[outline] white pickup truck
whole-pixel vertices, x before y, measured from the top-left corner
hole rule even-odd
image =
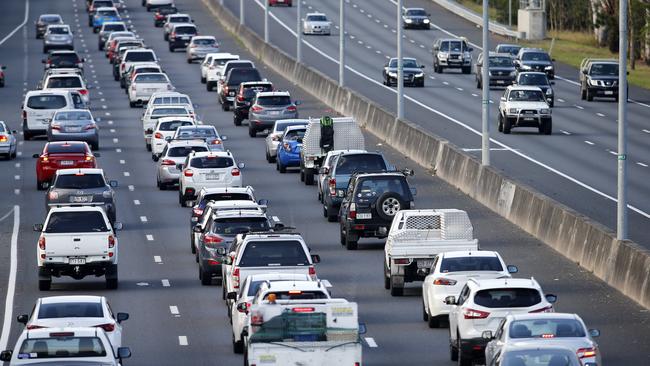
[[[104,210],[100,207],[91,205],[85,206],[67,206],[63,207],[55,206],[51,208],[43,224],[34,224],[34,230],[40,232],[37,247],[37,254],[39,285],[39,290],[46,291],[50,289],[52,277],[69,276],[75,279],[81,279],[88,275],[105,276],[107,289],[116,289],[118,285],[118,243],[115,231],[121,229],[121,223],[117,222],[112,226]]]
[[[298,302],[294,300],[279,300],[252,305],[246,331],[246,344],[245,361],[247,365],[292,365],[315,366],[340,365],[362,365],[362,346],[359,335],[365,333],[365,327],[359,324],[357,304],[343,299],[324,299],[322,300],[307,300]]]
[[[473,251],[479,248],[478,240],[473,238],[473,228],[466,211],[454,209],[426,209],[422,210],[400,210],[394,217],[387,239],[385,247],[384,284],[385,288],[390,290],[392,296],[402,296],[405,282],[422,281],[427,275],[436,254],[448,251]]]

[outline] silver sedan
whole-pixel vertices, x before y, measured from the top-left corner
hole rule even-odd
[[[74,50],[74,40],[71,29],[68,25],[58,24],[48,26],[44,35],[43,40],[43,53],[47,53],[51,49],[65,49]]]
[[[89,110],[79,109],[76,110],[60,110],[55,113],[48,127],[47,133],[48,141],[84,141],[88,143],[94,151],[99,148],[99,137],[98,128]]]
[[[219,52],[219,44],[214,36],[194,36],[190,41],[190,43],[186,49],[186,58],[188,63],[192,63],[196,60],[203,60],[207,54],[211,53],[215,53]]]
[[[8,159],[12,159],[16,157],[17,144],[15,136],[16,132],[9,129],[6,125],[4,121],[0,121],[0,154],[4,156]]]

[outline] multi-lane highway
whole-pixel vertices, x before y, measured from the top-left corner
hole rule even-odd
[[[553,136],[543,136],[524,128],[508,136],[496,132],[498,102],[503,90],[492,90],[490,113],[492,139],[492,164],[510,176],[530,185],[576,210],[612,228],[616,228],[617,104],[612,100],[580,101],[576,69],[563,65],[557,65],[558,77],[555,81],[556,106],[553,110]],[[480,156],[481,102],[474,75],[464,75],[454,70],[439,74],[433,74],[431,49],[434,39],[453,36],[466,36],[474,48],[474,61],[481,50],[481,30],[471,23],[426,0],[404,1],[406,7],[423,7],[431,13],[432,30],[407,30],[403,32],[404,56],[414,57],[426,65],[427,77],[425,88],[406,89],[406,118],[475,155]],[[396,110],[396,88],[383,87],[381,69],[388,58],[396,55],[396,1],[346,0],[346,86],[392,110]],[[647,198],[650,178],[650,127],[647,122],[650,92],[630,87],[632,102],[628,104],[628,153],[630,221],[629,226],[630,238],[646,246],[650,245],[650,233],[644,229],[650,219],[650,202]],[[307,36],[303,48],[304,61],[333,78],[338,79],[339,15],[339,0],[304,1],[304,12],[320,11],[328,15],[335,27],[332,37]],[[295,56],[296,6],[290,9],[274,8],[270,11],[270,42]],[[245,23],[259,34],[264,34],[263,0],[248,1]],[[239,1],[225,1],[226,6],[235,14],[239,15]],[[491,37],[492,49],[497,43],[512,41]]]
[[[112,78],[109,64],[96,47],[96,35],[87,27],[84,0],[29,0],[29,24],[0,46],[1,63],[8,65],[7,87],[0,89],[0,118],[19,131],[22,94],[35,87],[42,74],[41,40],[35,40],[32,22],[40,13],[57,12],[75,29],[76,49],[87,59],[85,70],[91,85],[92,111],[100,120],[100,165],[111,179],[117,179],[118,221],[125,223],[120,234],[120,289],[106,291],[103,278],[75,281],[69,278],[55,279],[51,292],[40,292],[37,287],[36,246],[38,235],[30,228],[44,219],[44,193],[36,190],[33,154],[40,152],[45,140],[21,141],[17,160],[0,161],[2,196],[0,210],[0,299],[5,299],[10,269],[8,265],[12,234],[17,236],[16,290],[10,314],[1,302],[3,314],[9,314],[9,348],[13,345],[22,327],[14,321],[15,315],[29,312],[37,298],[50,295],[95,294],[107,296],[114,310],[130,312],[131,318],[124,323],[124,345],[130,345],[133,355],[126,365],[242,365],[242,357],[232,353],[230,326],[218,286],[204,287],[198,281],[198,268],[188,248],[188,208],[178,207],[177,192],[156,190],[154,165],[142,142],[140,118],[143,110],[129,108],[125,93]],[[322,261],[317,267],[318,275],[332,282],[334,295],[358,302],[362,321],[369,326],[364,339],[364,365],[449,365],[447,329],[429,329],[421,319],[421,289],[411,284],[404,297],[392,298],[382,286],[383,240],[361,241],[359,251],[348,252],[339,245],[338,224],[328,223],[322,216],[315,189],[301,184],[297,174],[280,174],[265,161],[262,138],[249,139],[246,127],[234,127],[231,114],[221,110],[214,93],[209,93],[199,81],[198,65],[187,65],[183,52],[169,53],[160,29],[153,27],[152,14],[145,11],[138,0],[129,0],[126,16],[136,32],[156,52],[177,90],[190,95],[202,120],[217,127],[221,134],[228,135],[227,147],[246,167],[243,173],[244,183],[254,186],[258,197],[270,199],[269,210],[286,224],[297,228]],[[599,342],[606,365],[645,365],[650,363],[650,316],[647,311],[505,220],[419,168],[399,153],[367,135],[368,145],[381,149],[396,166],[417,168],[412,183],[418,190],[417,207],[456,208],[467,210],[482,248],[499,251],[508,263],[519,265],[519,276],[535,276],[546,292],[559,295],[558,311],[579,313],[589,326],[602,330]],[[250,57],[213,19],[200,0],[177,0],[179,9],[193,16],[201,34],[218,36],[222,50]],[[259,65],[265,77],[303,102],[299,109],[302,117],[326,114],[329,108],[280,76]],[[20,24],[26,0],[20,0],[11,12],[0,13],[0,24],[15,23],[6,33]],[[19,231],[14,231],[14,216],[6,215],[16,204],[20,207]],[[460,94],[449,96],[449,102],[473,97]],[[289,12],[293,9],[277,9],[274,13]],[[516,136],[520,138],[542,138],[537,136]]]

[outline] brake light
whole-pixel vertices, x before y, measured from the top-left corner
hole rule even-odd
[[[199,208],[194,208],[193,211],[193,216],[201,216],[203,213],[203,209]]]
[[[239,288],[240,274],[240,269],[237,267],[236,266],[233,270],[232,274],[233,288],[237,289]]]
[[[86,95],[88,94],[88,90],[86,89],[80,89],[79,92],[81,95]]]
[[[311,307],[295,307],[297,308],[292,308],[292,312],[299,313],[303,313],[314,312],[315,310],[315,308]]]
[[[251,324],[259,326],[263,324],[264,321],[262,313],[258,312],[256,312],[251,314]],[[247,308],[248,308],[251,306],[249,305]]]
[[[334,178],[330,178],[328,183],[328,187],[330,195],[331,196],[333,197],[336,196],[336,179]]]
[[[48,196],[50,200],[54,200],[58,199],[58,195],[59,196],[57,192],[55,191],[51,191],[48,195]]]
[[[45,250],[46,248],[46,240],[44,236],[40,236],[38,242],[39,247],[41,250]]]
[[[464,310],[463,314],[465,319],[484,319],[488,317],[490,313],[488,312],[487,312],[469,308]]]
[[[552,305],[548,305],[550,306],[543,307],[543,308],[531,311],[528,313],[549,313],[553,312],[553,308]]]
[[[399,259],[394,259],[394,263],[400,265],[408,265],[410,262],[411,261],[407,258],[403,258]]]
[[[237,168],[233,168],[231,171],[231,175],[234,176],[240,176],[240,170]]]
[[[260,106],[254,105],[251,109],[252,112],[257,113],[263,111],[264,108]]]
[[[125,65],[123,62],[120,66],[120,67],[122,71],[125,70]]]
[[[224,241],[223,238],[218,235],[214,234],[208,234],[204,236],[203,241],[206,244],[216,244],[221,243]]]
[[[192,177],[194,173],[193,172],[191,169],[187,169],[183,172],[184,176],[188,177]]]
[[[578,349],[576,353],[579,359],[595,357],[597,353],[597,349],[592,347],[587,347],[589,348],[582,348]]]
[[[156,132],[154,136],[154,138],[159,139],[163,139],[163,135],[159,132]]]
[[[90,155],[86,155],[85,158],[86,161],[92,161],[94,160],[94,156]]]
[[[316,280],[316,271],[314,266],[309,266],[309,276],[313,279],[311,280]]]
[[[356,219],[356,203],[351,203],[349,207],[349,211],[350,209],[348,216],[351,219]]]
[[[94,326],[97,327],[101,328],[105,331],[107,332],[111,332],[115,330],[115,325],[111,323],[107,323],[105,324],[98,325]]]
[[[289,106],[288,108],[287,106],[287,111],[292,112],[296,112],[297,110],[298,109],[294,106]]]
[[[246,99],[242,96],[244,95],[242,95],[241,94],[237,96],[237,101],[242,102]]]
[[[62,127],[58,124],[51,124],[51,129],[54,130],[60,130],[61,128]]]
[[[437,278],[433,280],[433,285],[449,286],[453,286],[456,285],[457,281],[455,280],[444,278]]]
[[[0,135],[0,142],[7,142],[8,140],[7,136],[2,135],[1,137]]]
[[[84,130],[91,130],[96,128],[95,124],[90,124],[86,126],[85,125]]]
[[[164,159],[163,161],[162,159],[161,165],[169,166],[173,166],[177,164],[172,160],[168,159]]]
[[[47,327],[35,325],[28,325],[26,328],[29,330],[36,329],[40,329],[47,328]]]
[[[217,139],[212,140],[210,143],[213,144],[221,144],[221,140]]]
[[[48,163],[49,161],[49,159],[47,155],[42,155],[41,158],[41,162],[44,163]]]
[[[115,244],[115,237],[113,235],[109,235],[108,238],[108,247],[110,248],[114,248]]]

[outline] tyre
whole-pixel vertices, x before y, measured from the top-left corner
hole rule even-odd
[[[205,77],[201,77],[201,83],[205,84],[207,80],[206,79]]]
[[[343,246],[345,246],[345,235],[342,231],[340,227],[340,244]]]
[[[33,137],[33,135],[28,131],[24,129],[23,130],[23,137],[25,141],[28,141],[32,139]]]
[[[354,237],[353,235],[347,234],[345,236],[345,246],[347,250],[356,250],[358,247],[358,238]]]
[[[99,142],[96,142],[91,144],[91,150],[95,151],[98,150],[99,150]]]
[[[392,275],[389,280],[390,282],[390,292],[391,296],[396,297],[404,296],[403,295],[403,287],[396,287]]]
[[[391,221],[398,211],[406,207],[405,203],[399,195],[395,193],[391,192],[386,192],[380,196],[377,200],[375,204],[375,210],[378,216],[387,221]]]
[[[147,5],[146,8],[147,12],[150,12],[151,10],[151,6]]]
[[[457,361],[458,359],[458,351],[456,347],[451,343],[451,338],[450,341],[449,347],[450,353],[450,360],[453,361]]]
[[[551,135],[552,133],[552,122],[553,121],[549,120],[543,123],[543,134],[547,135]]]
[[[175,52],[175,48],[170,44],[168,48],[170,52]]]
[[[250,135],[248,136],[252,138],[256,137],[257,131],[254,129],[249,127],[248,134]]]
[[[470,358],[466,356],[468,355],[463,354],[462,349],[460,346],[460,336],[458,339],[457,351],[458,350],[457,354],[458,354],[457,358],[458,364],[460,366],[472,366],[474,361]]]
[[[305,167],[304,175],[304,179],[305,185],[313,185],[314,183],[314,174],[312,169],[306,168]]]
[[[152,151],[152,149],[151,144],[146,144],[146,150],[150,152]]]
[[[286,166],[284,166],[278,159],[277,163],[278,171],[282,174],[286,173]]]
[[[42,53],[47,53],[48,52],[48,48],[47,47],[43,47],[42,49]]]
[[[99,28],[97,27],[93,27],[93,33],[98,33],[99,32]]]
[[[586,98],[586,94],[584,88],[583,89],[581,85],[580,92],[581,100],[585,100]]]
[[[106,282],[106,288],[109,289],[117,289],[118,287],[118,279],[116,278],[112,278],[108,279],[107,277]]]
[[[129,102],[129,106],[132,108],[136,108],[137,106],[136,102],[130,101]]]
[[[193,240],[190,240],[191,253],[194,254],[196,254],[196,248],[194,244]]]
[[[511,130],[511,122],[509,118],[503,118],[503,131],[501,131],[505,134],[510,134]]]
[[[471,67],[463,67],[462,69],[462,73],[465,74],[470,74],[471,72]]]
[[[48,279],[39,279],[38,284],[40,292],[41,291],[49,291],[51,287],[51,281],[52,283],[51,277]]]
[[[301,162],[300,171],[300,181],[303,182],[304,182],[305,178],[305,174],[304,172],[305,168],[301,165],[303,164]]]
[[[499,114],[498,117],[498,132],[503,132],[503,118],[501,114]]]
[[[98,44],[98,49],[99,51],[103,51],[103,46],[100,44]]]
[[[199,268],[199,277],[202,286],[210,286],[212,281],[211,274],[205,271],[204,272],[200,265]]]
[[[213,90],[213,87],[211,82],[207,82],[206,80],[206,90],[210,92]]]
[[[439,328],[440,326],[440,317],[438,316],[432,316],[428,314],[427,315],[427,324],[429,328]]]
[[[227,111],[229,110],[229,106],[227,101],[223,102],[222,101],[221,106],[223,111]]]
[[[109,289],[117,289],[118,287],[118,266],[114,264],[115,265],[110,265],[106,270],[105,276],[106,284],[106,288]]]
[[[113,72],[114,81],[119,81],[119,79],[120,79],[118,74],[114,73]]]
[[[387,290],[391,289],[390,288],[390,278],[388,274],[389,273],[387,268],[385,263],[384,265],[384,270],[383,274],[384,280],[384,288]]]
[[[423,321],[428,321],[429,316],[426,310],[426,306],[423,301],[422,312]]]
[[[268,163],[271,163],[271,159],[270,155],[268,151],[266,151],[265,154],[265,158]]]
[[[233,343],[233,352],[237,354],[242,354],[244,350],[244,346],[243,341],[236,341],[233,333],[232,345]]]
[[[193,62],[194,61],[190,58],[186,58],[188,59],[186,60],[188,64],[192,64]]]
[[[185,201],[182,194],[182,190],[183,189],[179,188],[179,204],[180,204],[182,208],[183,207],[185,206]]]
[[[326,206],[325,208],[325,212],[327,219],[328,222],[337,222],[338,220],[338,212],[335,211],[334,208]]]
[[[586,91],[586,100],[591,102],[592,100],[593,102],[593,95],[589,90],[588,88]]]
[[[233,118],[233,122],[235,126],[241,126],[242,124],[242,119],[235,114],[234,114]]]
[[[37,180],[37,190],[45,190],[46,188],[46,183],[45,181],[41,181]]]

